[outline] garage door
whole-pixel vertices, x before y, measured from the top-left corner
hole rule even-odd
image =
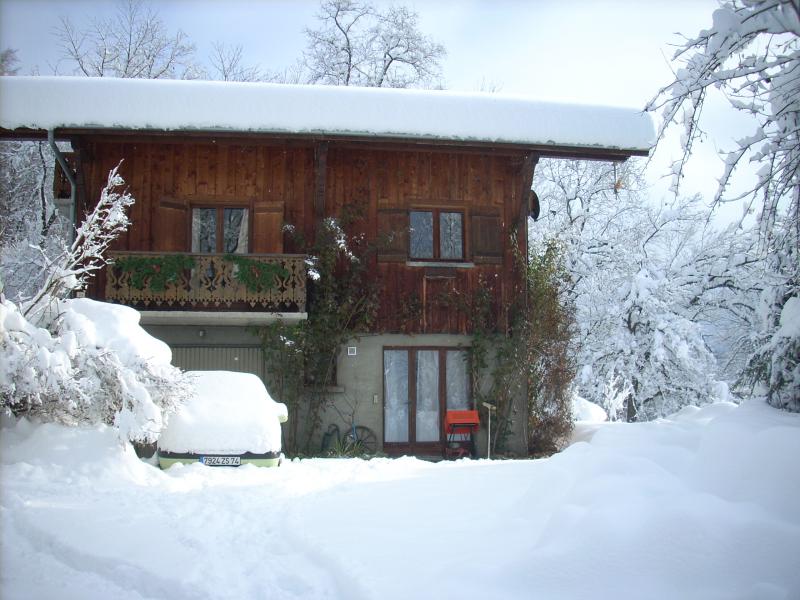
[[[173,359],[172,364],[186,370],[222,370],[253,373],[264,379],[265,371],[263,356],[260,347],[172,347]]]

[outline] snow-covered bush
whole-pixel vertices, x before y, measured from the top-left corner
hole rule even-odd
[[[800,412],[800,298],[795,290],[793,295],[778,288],[767,288],[761,295],[761,328],[753,337],[756,349],[749,361],[742,382],[752,384],[755,392],[763,394],[773,406],[790,410],[794,412]]]
[[[0,351],[4,358],[0,366],[0,400],[4,411],[69,424],[105,423],[116,425],[123,439],[154,441],[163,426],[162,412],[170,412],[191,392],[181,370],[170,365],[171,352],[165,344],[151,337],[138,326],[139,314],[132,308],[83,299],[55,300],[51,305],[53,317],[47,328],[38,327],[27,320],[15,304],[7,300],[0,303]]]

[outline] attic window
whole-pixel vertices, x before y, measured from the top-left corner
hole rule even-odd
[[[410,223],[409,256],[413,259],[426,259],[459,261],[464,259],[463,228],[463,213],[450,211],[430,210],[423,211],[411,210],[409,219]]]

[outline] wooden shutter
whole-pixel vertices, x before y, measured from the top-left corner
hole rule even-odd
[[[259,254],[283,254],[283,236],[284,202],[268,202],[256,201],[253,206],[253,233],[252,252]]]
[[[378,259],[385,261],[406,261],[408,254],[408,243],[409,221],[407,210],[388,209],[378,211],[378,220],[379,250]]]
[[[153,242],[152,246],[154,251],[173,252],[188,252],[190,248],[188,237],[189,226],[188,217],[188,207],[182,202],[171,199],[163,199],[157,204],[155,217],[153,221]]]
[[[471,224],[472,234],[472,247],[473,261],[476,263],[493,263],[497,264],[502,263],[503,253],[503,231],[501,219],[499,215],[473,215]]]

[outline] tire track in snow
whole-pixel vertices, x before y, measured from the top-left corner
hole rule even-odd
[[[24,513],[24,506],[21,505],[13,508],[14,518],[3,519],[4,525],[10,525],[16,534],[25,539],[36,552],[77,572],[88,572],[109,583],[110,587],[131,590],[143,597],[155,599],[172,598],[212,599],[204,591],[197,586],[164,578],[152,571],[117,557],[105,558],[82,550],[63,541],[32,523]],[[4,511],[12,509],[4,507]]]
[[[281,520],[282,528],[282,534],[285,538],[293,541],[295,547],[317,566],[329,574],[336,585],[336,598],[343,600],[372,600],[375,596],[364,587],[360,576],[362,569],[361,565],[352,561],[345,560],[340,553],[334,552],[321,545],[308,534],[302,533],[306,530],[302,511],[312,509],[314,504],[321,504],[321,499],[317,497],[297,499],[290,507],[285,509],[286,518]]]

